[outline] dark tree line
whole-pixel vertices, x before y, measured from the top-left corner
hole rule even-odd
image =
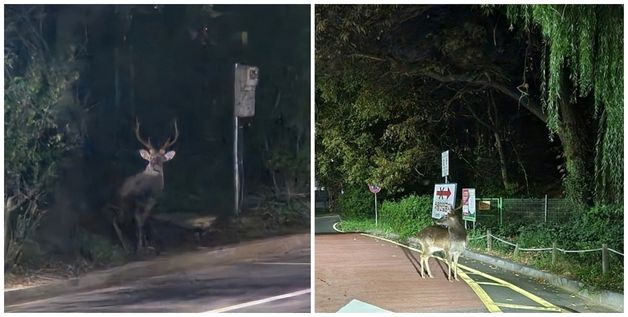
[[[22,233],[14,233],[14,240],[38,239],[47,251],[65,253],[80,249],[72,243],[79,229],[110,237],[113,233],[101,210],[112,201],[124,178],[142,170],[145,164],[136,151],[141,147],[133,135],[135,117],[140,120],[143,134],[160,144],[172,133],[172,121],[177,118],[181,134],[176,146],[177,156],[165,169],[165,191],[156,208],[162,212],[193,212],[229,217],[233,211],[232,159],[233,67],[234,62],[253,64],[260,68],[256,116],[246,120],[243,128],[245,160],[245,208],[265,209],[272,213],[282,210],[287,218],[306,220],[309,185],[309,9],[305,6],[256,6],[100,5],[26,6],[5,6],[5,206],[16,213],[4,213],[16,225],[31,209],[34,222]]]
[[[316,8],[316,150],[317,181],[335,193],[348,186],[365,186],[366,181],[382,184],[392,197],[414,192],[429,192],[431,184],[440,180],[440,152],[446,149],[452,150],[452,180],[477,187],[483,195],[533,196],[548,193],[552,196],[566,196],[580,208],[593,203],[617,203],[623,198],[623,121],[620,114],[623,110],[623,8],[619,6],[358,6],[323,6]]]

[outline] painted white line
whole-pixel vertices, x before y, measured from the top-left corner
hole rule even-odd
[[[274,301],[292,297],[299,296],[305,294],[311,293],[311,289],[305,289],[303,290],[297,291],[290,293],[285,294],[248,302],[226,307],[216,309],[204,312],[207,313],[219,313],[226,312],[242,308],[258,305]]]
[[[339,216],[337,215],[329,215],[327,216],[321,216],[315,217],[315,219],[319,219],[334,218],[339,218]]]
[[[311,264],[308,262],[254,262],[254,264],[271,265],[305,265],[309,266]]]
[[[337,228],[337,225],[341,223],[339,222],[337,222],[333,224],[332,228],[336,231],[342,233],[343,233],[345,232]]]

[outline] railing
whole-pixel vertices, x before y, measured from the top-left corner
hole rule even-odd
[[[602,244],[601,248],[578,250],[568,250],[556,247],[556,242],[552,242],[552,247],[538,248],[521,248],[518,243],[511,242],[491,234],[491,230],[489,228],[485,235],[469,238],[469,240],[478,240],[486,238],[487,244],[487,250],[490,252],[493,246],[493,239],[509,246],[514,247],[514,257],[518,256],[519,252],[532,252],[551,251],[552,253],[551,263],[554,265],[556,261],[558,252],[562,252],[563,254],[570,253],[576,253],[601,252],[602,272],[604,274],[608,273],[609,267],[608,255],[609,251],[623,257],[623,253],[613,249],[608,248],[607,244]]]

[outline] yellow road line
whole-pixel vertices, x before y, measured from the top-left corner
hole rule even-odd
[[[500,308],[499,308],[485,291],[472,279],[463,271],[459,269],[458,274],[476,294],[488,311],[493,313],[498,312],[502,312]],[[421,253],[421,251],[415,248],[384,238],[378,237],[373,235],[362,233],[362,235],[374,238],[388,242],[405,248],[413,251]],[[441,261],[445,262],[443,258],[438,257],[434,257]]]
[[[547,311],[561,312],[562,310],[559,308],[542,307],[534,306],[521,305],[506,303],[496,303],[498,306],[506,308],[510,308],[526,310],[530,310]]]
[[[522,289],[515,285],[503,280],[493,276],[477,270],[467,267],[463,265],[458,265],[463,269],[492,280],[496,282],[504,285],[508,287],[514,291],[545,307],[555,309],[558,311],[564,311],[558,307],[539,297],[529,292]]]
[[[514,291],[547,308],[550,310],[555,311],[563,312],[564,310],[533,294],[527,291],[522,289],[517,286],[506,281],[485,273],[460,264],[457,266],[462,269],[467,271],[472,274],[479,275],[488,279],[492,280],[505,287],[507,287]],[[408,249],[417,252],[421,253],[421,251],[419,250],[394,241],[384,238],[373,235],[362,233],[361,235],[370,237],[389,242],[394,244]],[[489,305],[495,304],[489,296],[490,302],[483,302],[487,307],[490,311]],[[480,288],[478,284],[469,277],[466,277],[470,280]],[[442,258],[438,257],[434,257],[442,262],[446,262]],[[485,295],[480,295],[476,292],[480,297]],[[483,301],[482,297],[479,298]],[[486,293],[483,289],[482,291]]]
[[[497,286],[504,287],[509,287],[507,286],[499,283],[489,282],[477,282],[478,284],[485,285]]]
[[[475,281],[468,276],[464,271],[460,270],[458,274],[468,285],[476,294],[490,313],[498,313],[503,312],[498,306],[480,285]]]

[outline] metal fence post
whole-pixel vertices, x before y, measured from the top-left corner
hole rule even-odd
[[[544,201],[544,218],[546,224],[547,222],[548,205],[548,196],[546,193]]]
[[[602,247],[602,273],[605,274],[607,273],[609,268],[608,257],[608,248],[607,244],[603,244]]]
[[[489,229],[487,229],[487,234],[486,232],[487,240],[487,248],[488,252],[491,252],[492,248],[492,241],[491,230]]]
[[[514,255],[512,255],[516,258],[518,257],[519,249],[519,245],[517,242],[515,245]]]
[[[551,264],[554,265],[555,265],[557,257],[557,251],[556,242],[553,242],[552,245],[552,253]]]

